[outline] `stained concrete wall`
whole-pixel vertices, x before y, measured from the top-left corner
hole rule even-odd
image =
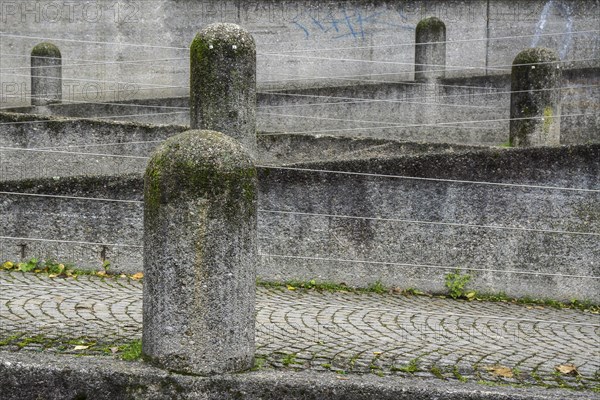
[[[260,88],[305,87],[373,81],[413,80],[414,71],[414,40],[416,24],[423,18],[436,16],[445,22],[447,29],[447,53],[448,77],[507,73],[514,58],[520,50],[533,46],[547,46],[557,51],[567,68],[598,66],[600,36],[596,32],[600,18],[600,0],[483,0],[461,1],[423,0],[349,0],[330,1],[302,0],[290,1],[268,0],[249,1],[185,0],[102,0],[81,3],[71,2],[26,0],[1,3],[0,10],[0,30],[3,34],[0,44],[0,61],[1,105],[27,104],[30,90],[28,62],[31,49],[43,39],[58,44],[63,56],[63,96],[66,101],[122,101],[131,99],[182,96],[188,93],[189,70],[188,49],[194,34],[211,22],[232,22],[245,26],[256,39],[258,55],[258,80]]]
[[[290,89],[259,94],[257,119],[259,134],[283,133],[292,135],[313,133],[338,136],[367,137],[397,140],[480,145],[500,145],[508,141],[510,96],[510,75],[501,75],[443,79],[436,86],[422,86],[413,82],[391,83],[376,83],[348,86],[334,86],[309,89]],[[571,144],[600,142],[600,103],[600,68],[564,70],[561,85],[561,144]],[[68,103],[48,106],[43,110],[51,115],[133,121],[144,123],[189,125],[189,101],[187,97],[182,98],[152,99],[102,104],[87,103],[81,104]],[[10,110],[16,112],[39,112],[39,108],[25,107]]]
[[[444,291],[444,275],[456,268],[462,268],[473,276],[472,289],[493,292],[503,291],[512,296],[548,297],[568,300],[575,298],[600,302],[600,253],[597,245],[600,232],[599,186],[600,166],[600,146],[591,145],[559,148],[468,150],[396,157],[372,157],[356,160],[296,164],[296,167],[454,180],[453,182],[261,168],[260,172],[259,223],[259,244],[262,255],[257,275],[266,280],[294,279],[332,281],[363,286],[378,280],[385,284],[437,292]],[[142,181],[138,174],[130,177],[66,178],[0,183],[0,192],[28,192],[94,198],[85,200],[0,194],[2,236],[48,238],[79,243],[34,242],[21,239],[2,239],[2,258],[12,260],[37,256],[50,256],[99,269],[102,257],[112,262],[114,271],[137,272],[141,267],[142,213],[141,200]],[[500,184],[455,182],[457,180],[495,182]],[[573,190],[542,188],[538,186],[585,189]],[[101,201],[102,197],[130,202]]]

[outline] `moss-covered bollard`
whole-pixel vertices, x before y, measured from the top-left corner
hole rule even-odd
[[[208,26],[196,35],[191,45],[190,56],[191,67],[190,88],[190,124],[193,129],[208,129],[222,132],[238,140],[254,157],[256,153],[256,46],[253,38],[248,32],[237,25],[228,23],[216,23]]]
[[[31,56],[31,104],[34,106],[43,106],[53,103],[61,102],[62,98],[62,60],[60,50],[53,43],[43,42],[37,45],[32,49]]]
[[[439,19],[435,17],[430,17],[420,21],[417,25],[416,29],[415,52],[415,80],[420,81],[433,81],[445,77],[446,53],[446,28],[444,23]]]
[[[510,135],[509,139],[512,146],[522,147],[527,146],[556,145],[560,144],[560,110],[561,92],[560,85],[562,73],[560,67],[560,59],[554,51],[546,48],[531,48],[522,51],[516,57],[513,62],[511,77]]]
[[[256,171],[252,159],[240,143],[221,133],[202,130],[190,130],[168,139],[153,153],[146,170],[144,180],[144,262],[142,351],[145,358],[163,368],[184,373],[204,375],[245,370],[252,367],[255,347],[255,266],[257,258],[256,208],[257,184]]]

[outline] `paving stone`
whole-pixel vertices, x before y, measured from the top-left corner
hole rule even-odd
[[[597,385],[600,374],[600,315],[575,310],[539,309],[519,305],[487,302],[467,302],[421,296],[383,295],[284,290],[260,287],[257,291],[256,355],[267,359],[269,365],[279,368],[333,369],[342,371],[405,374],[392,368],[406,366],[414,359],[420,375],[431,375],[431,367],[440,368],[449,379],[457,379],[451,371],[456,368],[471,379],[497,379],[484,368],[499,365],[518,369],[523,376],[531,377],[532,373],[551,386],[557,386],[554,367],[559,364],[574,363],[581,377],[561,377],[570,386]],[[137,281],[118,279],[119,285],[107,284],[108,280],[87,276],[74,279],[51,279],[44,275],[0,271],[0,342],[13,335],[22,334],[24,338],[40,334],[61,339],[83,337],[99,343],[124,342],[141,338],[142,285]],[[26,350],[42,351],[43,346],[35,343],[22,348]],[[15,342],[1,347],[6,350],[21,351]],[[286,354],[299,364],[286,364],[283,360]]]

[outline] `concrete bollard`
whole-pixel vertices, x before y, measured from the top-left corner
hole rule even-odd
[[[61,102],[62,98],[62,62],[60,50],[53,43],[43,42],[37,45],[32,49],[31,56],[31,104],[34,106],[44,106],[53,103]]]
[[[154,152],[145,171],[144,206],[144,251],[143,330],[142,349],[144,357],[160,367],[177,372],[204,375],[245,370],[252,367],[255,347],[255,269],[257,257],[257,180],[252,158],[238,142],[221,133],[212,131],[190,130],[168,139]]]
[[[512,146],[522,147],[529,146],[554,145],[560,144],[560,108],[561,94],[560,85],[562,74],[559,64],[560,60],[557,54],[552,50],[544,48],[532,48],[521,51],[516,57],[513,62],[511,78],[510,134],[509,139]]]
[[[415,54],[415,81],[434,81],[445,77],[446,53],[446,28],[444,23],[439,19],[435,17],[430,17],[420,21],[416,27]]]
[[[256,47],[253,37],[246,31],[237,25],[228,23],[219,23],[210,25],[197,34],[191,45],[190,110],[190,124],[193,129],[209,129],[224,133],[241,142],[251,155],[256,156]]]

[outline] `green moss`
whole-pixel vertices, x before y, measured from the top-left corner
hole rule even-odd
[[[42,42],[37,45],[32,49],[31,56],[40,57],[46,57],[61,58],[61,53],[57,46],[51,43],[47,42]]]
[[[543,130],[544,134],[548,135],[550,131],[550,127],[551,127],[554,120],[552,107],[548,106],[547,105],[544,109],[543,113],[544,117],[543,124]]]
[[[209,210],[224,213],[232,222],[244,215],[250,217],[254,216],[257,193],[256,182],[256,170],[250,159],[240,145],[231,138],[217,132],[196,130],[182,133],[165,141],[152,157],[146,170],[145,179],[145,194],[150,218],[162,204],[178,200],[182,195],[191,198],[204,198],[216,206]]]
[[[420,21],[417,25],[416,29],[417,33],[419,33],[424,30],[427,30],[433,32],[440,32],[445,31],[446,28],[444,23],[439,19],[435,17],[429,17]]]

